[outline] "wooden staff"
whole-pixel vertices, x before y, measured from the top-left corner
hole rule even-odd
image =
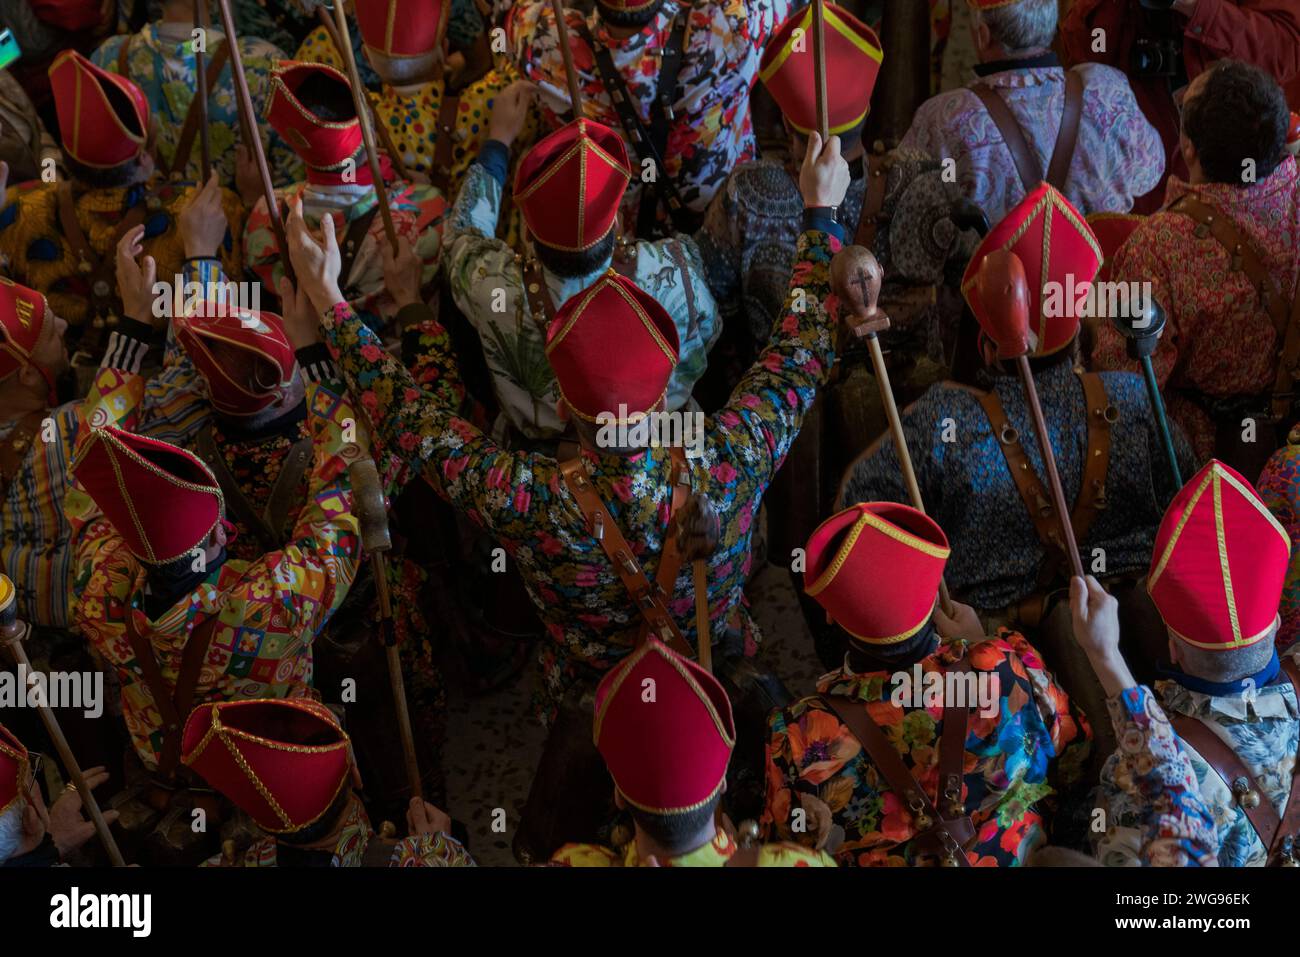
[[[351,85],[357,118],[360,125],[379,210],[387,237],[395,257],[398,251],[398,241],[375,144],[374,132],[370,124],[369,99],[361,82],[352,47],[350,33],[342,0],[336,0],[334,7],[337,39]],[[348,277],[341,277],[345,283]]]
[[[829,126],[827,76],[825,54],[825,25],[824,0],[815,0],[812,6],[813,34],[813,47],[816,81],[815,93],[818,130],[824,147],[829,137]]]
[[[578,75],[574,65],[563,0],[550,0],[556,22],[556,29],[566,74],[574,117],[576,119],[584,115],[584,105]]]
[[[857,321],[850,326],[857,337],[866,339],[870,353],[878,389],[884,406],[906,486],[914,508],[925,514],[925,506],[914,470],[906,438],[893,394],[889,375],[877,334],[890,326],[889,318],[877,305],[884,272],[873,254],[863,247],[854,245],[844,248],[833,257],[831,268],[831,284],[839,301]],[[942,611],[950,618],[954,618],[954,610],[945,581],[940,580],[939,595]]]
[[[51,708],[43,701],[37,705],[41,717],[80,798],[83,806],[89,816],[113,866],[125,867],[125,862],[98,804],[86,782],[84,775]],[[0,643],[7,644],[20,670],[28,674],[34,670],[22,643],[28,631],[27,625],[17,619],[16,593],[12,582],[0,573]]]
[[[226,41],[229,46],[231,66],[246,145],[252,150],[258,166],[268,215],[280,254],[281,263],[285,274],[292,282],[296,282],[289,257],[287,239],[265,153],[258,130],[256,113],[253,107],[245,75],[229,0],[218,0]]]
[[[381,616],[381,630],[386,651],[390,682],[409,782],[413,797],[423,797],[419,770],[396,637],[387,573],[386,552],[392,548],[383,486],[373,459],[363,455],[349,466],[355,513],[359,523],[359,532],[363,548],[371,559]]]
[[[196,77],[196,95],[198,99],[198,115],[202,178],[201,183],[206,183],[211,176],[211,155],[209,135],[208,97],[209,93],[206,74],[206,54],[196,46],[195,51]],[[203,46],[206,47],[210,27],[206,0],[194,0],[194,13],[196,25],[203,31]]]
[[[1073,576],[1083,578],[1084,572],[1066,501],[1028,358],[1029,346],[1029,315],[1028,288],[1023,263],[1015,253],[997,249],[985,257],[979,268],[976,279],[980,301],[990,308],[995,304],[1001,305],[1002,313],[997,320],[997,329],[992,332],[986,327],[983,331],[996,343],[998,359],[1015,361],[1044,463],[1063,548],[1070,563]]]
[[[692,563],[696,614],[698,664],[712,673],[711,648],[711,632],[709,615],[707,564],[715,549],[720,538],[720,518],[712,502],[703,491],[694,491],[675,515],[677,547],[684,560]]]

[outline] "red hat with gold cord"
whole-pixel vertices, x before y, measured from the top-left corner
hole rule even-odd
[[[203,545],[223,515],[224,501],[220,486],[207,465],[191,453],[170,444],[109,426],[99,427],[95,421],[81,441],[72,465],[72,474],[124,540],[130,553],[142,562],[153,565],[166,564],[187,555]]]
[[[982,330],[998,329],[1002,303],[982,303],[976,279],[985,256],[998,249],[1016,254],[1023,263],[1030,306],[1030,356],[1042,356],[1055,353],[1073,341],[1081,323],[1076,306],[1080,294],[1089,288],[1103,259],[1101,247],[1084,218],[1065,196],[1047,183],[1041,183],[1019,203],[981,240],[963,276],[961,289]]]
[[[246,416],[261,412],[282,398],[291,386],[296,363],[295,353],[284,332],[282,319],[273,313],[248,310],[234,305],[207,303],[173,320],[175,337],[208,385],[209,399],[214,409],[225,414]],[[224,350],[238,350],[244,353],[255,372],[252,376],[238,374]]]
[[[916,634],[930,619],[950,549],[944,531],[924,513],[905,505],[887,502],[859,503],[830,517],[813,532],[806,546],[805,592],[825,608],[829,618],[855,638],[866,643],[886,645],[901,642]]]
[[[74,50],[65,50],[54,59],[48,70],[64,152],[75,161],[87,167],[105,169],[116,167],[137,157],[143,150],[148,139],[150,112],[148,102],[142,90],[128,78],[100,68]]]
[[[570,411],[586,422],[635,421],[654,409],[663,398],[678,360],[679,341],[675,325],[661,304],[630,280],[610,270],[587,289],[576,294],[561,306],[548,330],[546,352],[557,381],[559,391]]]
[[[352,762],[349,750],[349,739],[328,707],[309,698],[224,701],[201,704],[188,716],[183,735],[181,760],[251,817],[265,831],[277,834],[294,833],[318,821],[328,810],[349,780]]]
[[[620,793],[632,806],[654,814],[684,813],[702,807],[720,793],[736,738],[731,704],[723,687],[712,674],[655,639],[650,637],[610,670],[596,688],[594,740]]]
[[[621,137],[607,126],[581,117],[542,139],[521,159],[514,186],[514,195],[529,231],[540,243],[563,251],[584,251],[599,243],[613,228],[631,173],[626,147]]]
[[[0,724],[0,816],[8,811],[23,794],[26,787],[30,764],[27,750],[8,729]],[[10,583],[9,588],[11,592],[13,587]]]
[[[368,163],[357,159],[363,140],[361,127],[353,109],[349,81],[344,74],[329,65],[313,62],[282,60],[275,62],[271,74],[271,86],[264,112],[269,123],[304,161],[309,182],[326,185],[342,183],[342,175],[351,160],[352,183],[364,185],[374,182]],[[348,119],[328,120],[312,112],[299,98],[299,90],[309,79],[339,85],[339,101],[349,105]]]
[[[1224,651],[1251,645],[1268,637],[1279,620],[1279,606],[1292,548],[1288,534],[1268,510],[1249,481],[1222,462],[1212,459],[1179,491],[1165,513],[1155,541],[1147,588],[1170,633],[1191,645],[1212,651]]]
[[[43,294],[0,276],[0,380],[24,366],[32,363],[32,353],[39,341],[49,311],[47,302]]]
[[[364,45],[371,52],[395,59],[426,56],[439,48],[447,25],[451,4],[442,0],[354,0],[355,14]]]
[[[832,4],[825,4],[826,63],[829,133],[840,134],[858,125],[869,113],[871,96],[879,74],[883,54],[877,34],[845,9]],[[779,27],[765,46],[761,60],[759,76],[791,125],[805,135],[817,129],[816,80],[812,34],[812,5],[794,13]]]

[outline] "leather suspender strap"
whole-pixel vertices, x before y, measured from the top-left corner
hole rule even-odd
[[[522,278],[530,316],[539,329],[544,343],[551,323],[554,319],[555,309],[539,261],[530,255],[523,263]]]
[[[430,173],[430,181],[449,195],[452,185],[452,168],[454,157],[454,142],[456,134],[456,121],[459,109],[460,93],[445,89],[436,122],[437,138],[435,142]]]
[[[641,642],[648,631],[679,653],[690,658],[695,655],[666,607],[666,600],[671,596],[682,560],[670,524],[655,583],[650,582],[587,474],[584,462],[580,456],[560,463],[561,475],[587,521],[589,528],[627,589],[644,621],[637,643]],[[672,513],[676,514],[690,490],[690,475],[682,449],[671,449],[673,478]]]
[[[313,460],[313,447],[311,435],[306,435],[291,446],[284,460],[279,475],[268,496],[263,515],[276,540],[266,550],[280,549],[285,544],[283,530],[290,515],[290,511],[299,501],[302,480]]]
[[[1085,394],[1085,411],[1087,419],[1087,443],[1080,490],[1071,515],[1071,522],[1077,541],[1081,542],[1086,539],[1099,513],[1108,507],[1106,487],[1111,448],[1111,427],[1118,417],[1118,412],[1107,396],[1101,376],[1095,373],[1080,373],[1079,378]]]
[[[34,410],[19,420],[0,448],[0,501],[5,499],[11,484],[19,471],[47,413],[43,410]]]
[[[280,547],[283,543],[274,541],[277,537],[265,518],[256,508],[240,487],[216,443],[212,425],[208,424],[198,432],[195,442],[197,452],[212,470],[230,506],[251,533],[257,537],[261,546],[267,550]]]
[[[886,163],[884,155],[878,154],[873,151],[867,155],[866,184],[862,208],[859,217],[854,243],[873,252],[886,192]]]
[[[1240,231],[1232,219],[1208,204],[1187,194],[1171,205],[1169,211],[1186,215],[1197,223],[1195,233],[1198,238],[1212,237],[1229,253],[1231,270],[1244,273],[1256,290],[1263,308],[1269,315],[1275,329],[1278,364],[1273,388],[1272,412],[1279,421],[1286,417],[1290,408],[1295,379],[1300,377],[1300,289],[1293,298],[1286,296],[1276,283],[1256,245]]]
[[[697,318],[694,286],[687,261],[680,242],[673,239],[666,243],[667,252],[678,268],[682,278],[683,290],[686,301],[688,316],[693,324]],[[635,271],[635,258],[630,264],[633,275],[628,277],[634,279]]]
[[[131,43],[134,38],[134,34],[127,34],[119,48],[116,64],[116,72],[121,76],[129,78],[129,56]]]
[[[1063,191],[1075,151],[1082,114],[1084,87],[1082,77],[1076,70],[1067,70],[1063,114],[1054,149],[1047,168],[1046,181],[1059,191]]]
[[[1020,439],[1020,434],[1011,424],[996,392],[987,392],[980,395],[979,400],[1002,450],[1010,474],[1024,503],[1037,535],[1050,557],[1060,552],[1062,548],[1054,517],[1055,511],[1030,463]]]
[[[354,262],[379,210],[378,194],[376,194],[376,200],[372,207],[349,224],[340,251],[341,260],[339,275],[345,290],[350,286],[351,273]]]
[[[174,691],[169,692],[151,642],[135,626],[133,609],[128,608],[125,620],[125,632],[146,684],[163,720],[161,752],[157,771],[160,778],[167,782],[173,778],[180,759],[183,723],[191,711],[203,663],[220,619],[215,615],[194,626],[185,645]]]
[[[994,88],[982,83],[974,84],[967,88],[979,98],[1001,135],[1012,156],[1025,191],[1032,191],[1043,179],[1059,190],[1063,190],[1075,149],[1081,119],[1084,87],[1081,76],[1075,70],[1067,70],[1063,114],[1054,148],[1045,175],[1040,169],[1021,126],[1008,106]]]
[[[847,697],[821,694],[817,697],[839,718],[864,748],[872,762],[902,803],[908,807],[918,831],[912,840],[922,852],[942,854],[951,865],[967,867],[971,865],[963,850],[975,835],[973,824],[963,810],[959,816],[948,818],[941,816],[928,795],[916,780],[895,747],[871,717],[863,701]],[[965,730],[970,710],[945,707],[943,739],[956,738],[956,733],[948,734],[949,722]],[[948,789],[947,777],[941,772],[941,792]],[[958,796],[961,788],[960,779],[956,785]],[[965,717],[959,718],[955,712],[965,712]],[[949,801],[945,800],[945,810],[950,807]],[[958,759],[964,763],[964,755]]]
[[[183,174],[189,162],[192,153],[194,141],[197,135],[200,117],[200,102],[196,92],[189,105],[171,164],[165,172],[168,177]],[[229,56],[229,44],[222,40],[210,59],[206,72],[207,84],[206,88],[210,95],[215,88],[221,72]]]
[[[724,865],[724,867],[758,867],[762,848],[762,844],[753,846],[740,848],[735,853]]]
[[[1022,130],[1010,109],[994,89],[981,83],[977,83],[968,87],[981,101],[1001,135],[1012,157],[1026,193],[1032,191],[1041,179],[1041,172]]]

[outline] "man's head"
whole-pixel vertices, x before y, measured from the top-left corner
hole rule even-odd
[[[653,21],[663,6],[664,0],[596,0],[595,6],[605,24],[623,30],[638,30]]]
[[[64,336],[68,324],[53,312],[44,296],[33,290],[0,277],[0,396],[13,400],[9,404],[16,408],[34,407],[37,400],[52,405],[57,404],[56,382],[70,367]]]
[[[712,839],[717,831],[715,821],[717,809],[725,789],[725,779],[722,790],[698,808],[670,814],[652,812],[628,804],[626,798],[616,790],[615,803],[618,808],[628,810],[639,833],[650,839],[655,849],[670,857],[688,853]]]
[[[616,229],[610,229],[605,236],[586,249],[574,250],[564,249],[549,245],[534,238],[531,246],[538,260],[549,273],[562,278],[577,278],[589,276],[610,264],[618,237]]]
[[[393,86],[405,86],[431,81],[442,74],[444,38],[451,4],[442,0],[356,0],[355,11],[367,58],[384,83]]]
[[[142,90],[127,78],[98,67],[75,51],[69,50],[55,58],[48,72],[54,99],[65,160],[72,175],[93,187],[103,188],[130,185],[148,178],[154,171],[148,148],[151,127],[149,106]]]
[[[1180,490],[1166,512],[1156,536],[1147,589],[1169,632],[1171,657],[1187,674],[1213,681],[1233,681],[1259,672],[1272,657],[1282,590],[1290,560],[1291,544],[1286,532],[1267,509],[1250,483],[1236,471],[1213,459]]]
[[[972,8],[970,28],[978,58],[983,63],[1009,58],[1020,58],[1046,51],[1054,41],[1058,20],[1058,0],[968,0]]]
[[[1189,83],[1183,100],[1180,146],[1193,183],[1215,182],[1247,187],[1270,176],[1286,156],[1286,141],[1290,115],[1282,89],[1270,75],[1255,66],[1235,60],[1220,60]]]

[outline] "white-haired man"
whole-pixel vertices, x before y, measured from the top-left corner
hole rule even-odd
[[[1051,48],[1057,29],[1057,0],[966,0],[972,5],[971,33],[977,54],[976,79],[970,86],[940,94],[922,104],[901,144],[953,163],[952,169],[965,195],[983,208],[990,222],[996,222],[1042,180],[1053,183],[1083,214],[1129,211],[1135,198],[1154,187],[1164,171],[1164,150],[1158,134],[1142,113],[1123,72],[1094,63],[1066,71]]]

